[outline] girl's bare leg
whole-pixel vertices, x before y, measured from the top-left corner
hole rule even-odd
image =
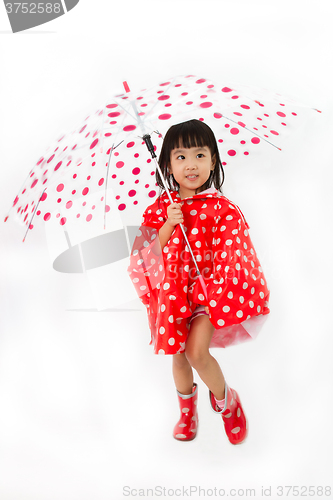
[[[177,391],[182,394],[187,395],[192,393],[193,383],[193,371],[184,353],[180,353],[173,355],[173,375]]]
[[[214,330],[214,328],[207,315],[200,315],[192,321],[189,336],[186,343],[185,355],[189,363],[198,373],[200,377],[218,400],[224,399],[225,395],[225,380],[223,374],[219,365],[215,358],[209,353],[209,346]]]

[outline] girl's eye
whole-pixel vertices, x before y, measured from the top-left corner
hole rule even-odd
[[[180,155],[176,158],[179,159],[185,159],[184,155]]]
[[[204,156],[202,153],[201,153],[196,156],[200,158]]]

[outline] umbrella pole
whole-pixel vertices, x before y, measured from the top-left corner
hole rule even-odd
[[[173,203],[170,192],[163,176],[156,158],[157,158],[155,152],[154,147],[151,141],[151,137],[148,133],[142,137],[150,153],[161,178],[166,192],[171,203]],[[183,224],[179,224],[181,228],[185,240],[188,247],[195,266],[199,281],[200,281],[203,287],[206,296],[206,288],[203,279],[201,275],[196,261],[192,250],[187,237]]]

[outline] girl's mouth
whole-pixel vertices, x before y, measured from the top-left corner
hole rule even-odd
[[[194,180],[199,176],[197,175],[190,175],[185,177],[189,180]]]

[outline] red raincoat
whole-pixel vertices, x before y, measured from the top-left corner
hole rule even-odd
[[[248,232],[249,227],[239,208],[215,189],[210,188],[194,196],[181,200],[178,193],[172,191],[171,196],[174,202],[181,203],[186,233],[207,288],[207,301],[197,276],[194,264],[179,225],[176,226],[167,244],[162,251],[159,243],[158,232],[167,219],[167,207],[170,202],[165,192],[143,213],[143,221],[133,247],[128,271],[141,300],[147,308],[152,343],[156,354],[172,354],[184,352],[189,328],[189,320],[198,305],[209,305],[210,319],[215,328],[210,347],[225,347],[256,337],[269,311],[268,305],[269,293],[265,278]]]

